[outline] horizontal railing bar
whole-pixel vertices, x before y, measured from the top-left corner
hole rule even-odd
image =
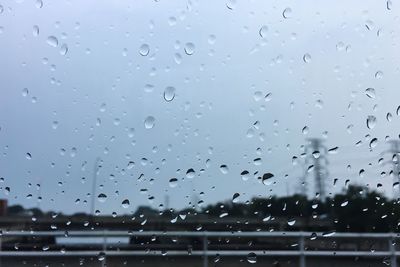
[[[194,251],[190,254],[184,251],[170,251],[166,252],[158,251],[152,251],[148,252],[144,251],[107,251],[104,256],[205,256],[214,256],[218,255],[223,256],[246,256],[251,252],[255,253],[258,257],[279,256],[286,257],[303,255],[307,257],[366,257],[373,258],[388,257],[394,255],[390,252],[380,251],[379,252],[357,251],[304,251],[303,253],[299,251],[287,251],[281,250],[283,251],[206,251],[208,252],[200,251]],[[35,251],[0,251],[0,257],[75,257],[84,256],[89,257],[98,256],[101,251],[67,251],[63,252],[59,251],[45,251],[41,252]],[[400,252],[395,252],[396,257],[400,256]]]
[[[103,231],[8,231],[4,231],[1,235],[2,237],[19,236],[34,236],[41,237],[46,236],[73,237],[116,237],[139,236],[156,236],[173,237],[177,236],[184,237],[283,237],[307,237],[316,236],[322,238],[372,238],[376,239],[399,238],[400,234],[396,233],[339,233],[325,234],[321,232],[232,232],[220,231],[216,232],[210,231],[193,232],[183,231],[166,231],[168,232],[160,231],[114,231],[107,230]]]

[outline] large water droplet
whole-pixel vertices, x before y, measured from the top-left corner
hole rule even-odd
[[[247,181],[250,177],[250,175],[248,171],[246,170],[245,170],[241,172],[241,176],[243,181]]]
[[[176,187],[178,183],[178,179],[176,178],[171,178],[169,181],[169,186],[172,188]]]
[[[233,203],[237,203],[240,196],[240,194],[238,193],[234,193],[233,198],[232,196],[232,201]]]
[[[48,44],[53,47],[57,47],[58,45],[58,39],[54,36],[49,36],[47,39],[47,44]]]
[[[166,88],[164,91],[164,99],[168,102],[172,101],[175,97],[175,88],[171,86],[167,87]]]
[[[190,178],[194,178],[195,174],[195,173],[194,169],[190,168],[191,169],[188,169],[186,173],[186,177],[192,179]]]
[[[265,173],[262,177],[262,183],[265,185],[271,185],[272,181],[270,180],[275,176],[271,173]]]
[[[149,53],[150,52],[150,48],[148,44],[142,44],[139,49],[139,54],[142,56],[147,56]]]
[[[153,116],[149,116],[145,119],[144,124],[144,125],[146,129],[150,129],[154,127],[155,123],[155,118]]]

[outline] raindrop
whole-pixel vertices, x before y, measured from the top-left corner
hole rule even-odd
[[[282,14],[283,18],[287,19],[291,18],[292,14],[292,10],[291,8],[288,8],[284,9],[284,10]]]
[[[64,56],[65,55],[67,54],[68,50],[68,46],[65,44],[63,44],[60,48],[60,54]]]
[[[246,170],[245,170],[241,172],[241,176],[243,181],[247,181],[250,177],[250,175],[248,171]]]
[[[35,4],[37,8],[42,8],[43,7],[43,3],[42,0],[36,0],[36,4]]]
[[[262,177],[262,183],[265,185],[270,185],[271,183],[271,178],[275,177],[274,176],[272,173],[265,173]]]
[[[29,90],[26,88],[25,87],[22,91],[22,96],[25,97],[29,94]]]
[[[130,201],[127,199],[126,199],[122,201],[121,206],[126,209],[129,208],[130,204]]]
[[[146,129],[150,129],[154,127],[155,123],[155,118],[153,116],[149,116],[145,119],[144,124],[144,125]]]
[[[307,53],[303,55],[303,61],[306,63],[310,63],[311,61],[311,55]]]
[[[226,5],[229,10],[234,10],[236,6],[237,2],[237,0],[228,0],[226,3]]]
[[[257,256],[254,252],[250,252],[247,256],[247,261],[252,264],[256,263],[257,261]]]
[[[343,207],[347,206],[348,205],[348,201],[343,201],[345,202],[342,202],[340,206]]]
[[[302,129],[302,133],[305,135],[308,134],[309,130],[308,126],[304,126]]]
[[[53,47],[57,47],[58,45],[58,39],[54,36],[49,36],[47,39],[47,44]]]
[[[376,146],[378,143],[378,139],[376,138],[374,138],[370,141],[369,146],[371,149],[376,147]]]
[[[227,165],[220,165],[220,170],[223,174],[227,174],[229,170]]]
[[[367,124],[368,129],[373,129],[376,125],[376,121],[377,123],[376,117],[372,115],[369,115],[367,118],[366,124]]]
[[[374,88],[367,88],[365,91],[366,96],[373,99],[376,97],[375,90]]]
[[[234,193],[233,198],[232,196],[232,201],[233,203],[237,203],[240,196],[240,194],[238,193]]]
[[[150,50],[150,48],[148,44],[142,44],[139,49],[139,54],[143,56],[147,56],[149,54]]]
[[[176,178],[171,178],[169,181],[169,186],[172,188],[176,187],[178,183],[178,179]]]
[[[99,252],[97,257],[99,261],[104,261],[106,256],[107,255],[103,252]]]
[[[186,173],[186,177],[192,179],[190,178],[194,178],[195,174],[195,173],[194,169],[190,168],[191,169],[188,169]]]
[[[289,226],[293,226],[296,222],[296,220],[292,218],[293,219],[289,219],[287,222],[287,223]]]
[[[264,25],[259,29],[259,34],[262,38],[266,38],[267,33],[268,31],[268,27]]]
[[[175,97],[175,88],[171,86],[167,87],[166,88],[164,91],[164,99],[168,102],[172,101]]]
[[[389,0],[386,2],[386,6],[387,10],[392,10],[392,2],[393,1]]]
[[[383,77],[383,72],[381,71],[377,71],[374,76],[375,76],[376,79],[382,79]]]
[[[189,42],[187,43],[186,44],[184,50],[187,55],[193,55],[195,51],[195,45],[193,43]]]
[[[30,160],[32,159],[32,155],[30,153],[26,153],[26,157],[29,161]]]
[[[107,199],[107,195],[103,194],[105,193],[100,193],[97,198],[98,198],[98,201],[104,203]]]
[[[37,37],[38,36],[40,31],[38,26],[36,24],[35,26],[34,24],[32,33],[34,37]]]

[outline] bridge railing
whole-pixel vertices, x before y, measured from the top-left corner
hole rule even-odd
[[[391,267],[397,267],[397,259],[400,255],[396,248],[396,241],[400,238],[399,234],[391,233],[338,233],[334,232],[324,233],[298,232],[228,232],[224,231],[212,232],[201,231],[197,232],[177,231],[94,231],[87,230],[85,231],[5,231],[0,234],[0,249],[4,244],[13,240],[25,240],[29,239],[46,240],[45,238],[52,238],[56,240],[62,240],[74,239],[78,244],[86,239],[96,239],[96,243],[101,245],[101,249],[92,249],[84,246],[78,250],[50,250],[46,249],[38,250],[21,249],[15,250],[0,250],[0,258],[9,257],[92,257],[101,255],[101,265],[105,266],[107,257],[128,256],[165,256],[165,250],[147,250],[144,244],[141,249],[130,249],[128,245],[125,249],[108,250],[107,242],[112,238],[123,238],[128,239],[145,237],[153,239],[160,238],[194,238],[201,241],[201,248],[196,248],[190,251],[179,249],[168,250],[167,256],[201,256],[203,260],[203,267],[208,267],[208,258],[215,255],[230,257],[247,256],[250,252],[259,257],[298,257],[300,267],[306,267],[306,258],[315,257],[351,257],[382,258],[389,259]],[[254,249],[250,246],[246,249],[241,248],[221,249],[209,248],[209,243],[217,238],[228,238],[263,239],[273,243],[277,240],[296,240],[295,244],[288,249]],[[377,250],[366,249],[362,250],[358,249],[320,249],[314,247],[311,251],[306,243],[317,239],[321,241],[335,241],[346,240],[351,243],[369,242],[375,240],[386,245]]]

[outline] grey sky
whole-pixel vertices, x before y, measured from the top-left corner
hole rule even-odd
[[[8,198],[11,204],[19,203],[31,207],[37,206],[38,191],[35,184],[41,184],[42,208],[67,212],[88,211],[90,206],[83,201],[90,201],[91,182],[95,160],[99,156],[104,162],[98,180],[97,194],[105,193],[108,197],[105,203],[96,201],[96,208],[104,213],[133,211],[138,205],[147,204],[157,207],[169,194],[171,207],[183,208],[190,202],[193,188],[206,203],[230,198],[238,191],[243,202],[255,195],[285,194],[296,190],[304,168],[300,159],[298,166],[292,166],[292,156],[300,156],[305,137],[322,137],[326,130],[325,145],[329,148],[339,146],[339,153],[329,156],[331,175],[327,183],[329,193],[341,190],[346,179],[376,188],[377,182],[385,185],[380,189],[391,195],[392,177],[379,175],[390,170],[390,165],[378,165],[379,154],[387,148],[385,137],[398,138],[399,120],[397,116],[400,55],[398,51],[400,25],[399,20],[400,8],[396,0],[388,7],[386,1],[239,1],[235,3],[222,1],[43,1],[42,8],[37,1],[19,1],[1,2],[4,10],[0,15],[0,56],[1,60],[0,141],[1,148],[0,175],[5,178],[0,196]],[[244,182],[239,174],[244,170],[274,173],[276,185],[267,186],[252,178]],[[170,102],[164,101],[163,92],[168,85],[176,88],[176,97]],[[377,125],[372,129],[367,129],[366,120],[369,115],[377,116]],[[153,129],[146,129],[143,122],[149,115],[156,119]],[[151,48],[147,56],[139,55],[140,47],[145,43]],[[365,95],[365,88],[375,88],[376,98],[370,98]],[[184,52],[188,42],[194,44],[194,53],[190,56]],[[185,178],[186,171],[191,168],[197,172],[194,179]],[[54,47],[47,42],[50,35],[58,38],[58,46]],[[131,203],[130,209],[122,209],[121,201],[128,198]],[[375,136],[379,141],[371,152],[368,144]],[[170,188],[169,179],[179,178],[178,187]],[[218,169],[224,163],[230,168],[226,175]],[[263,39],[259,32],[263,25],[268,27]],[[254,158],[262,158],[262,165],[253,165]],[[286,20],[282,14],[287,7],[291,9]],[[385,119],[388,111],[394,116],[390,122]],[[68,54],[62,55],[64,43],[68,46]],[[357,176],[361,168],[366,170],[364,177]],[[34,35],[34,25],[39,27],[39,36]],[[263,98],[257,101],[255,95],[259,90]],[[129,161],[135,162],[135,167],[127,169]],[[336,186],[331,185],[334,178],[340,179]],[[12,191],[7,195],[3,189],[8,186]],[[147,165],[140,164],[142,157],[147,159]],[[271,96],[269,102],[263,99],[269,92]],[[309,129],[306,134],[301,131],[306,125]],[[263,149],[260,155],[255,152],[257,148]],[[137,180],[142,172],[145,178]],[[354,146],[361,139],[362,145]],[[259,127],[252,126],[258,120]]]

